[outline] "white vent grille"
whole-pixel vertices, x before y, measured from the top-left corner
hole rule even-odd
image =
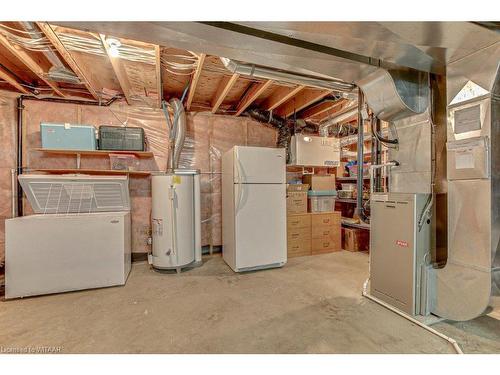
[[[58,176],[32,175],[25,175],[19,177],[20,182],[35,212],[45,214],[58,214],[104,212],[119,211],[129,210],[128,179],[121,177],[106,177]]]

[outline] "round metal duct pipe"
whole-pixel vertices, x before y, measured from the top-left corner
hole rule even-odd
[[[429,105],[429,91],[428,74],[416,71],[403,71],[379,69],[355,83],[362,89],[369,106],[377,117],[384,121],[393,121],[422,113],[426,111]]]
[[[220,57],[220,59],[226,68],[232,73],[236,73],[247,76],[284,82],[294,84],[307,86],[322,89],[327,89],[342,92],[351,92],[355,87],[355,85],[332,79],[330,80],[312,77],[286,72],[244,63],[234,61],[228,58]]]

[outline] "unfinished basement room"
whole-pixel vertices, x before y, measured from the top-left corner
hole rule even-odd
[[[107,21],[44,13],[0,22],[0,354],[18,354],[500,354],[500,22],[477,21],[246,21],[243,8],[237,21],[202,21],[212,14],[192,20],[135,21],[119,14]]]

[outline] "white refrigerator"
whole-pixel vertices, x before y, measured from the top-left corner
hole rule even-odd
[[[281,148],[275,148],[236,146],[223,155],[222,162],[222,220],[223,242],[223,260],[236,272],[248,271],[283,266],[287,260],[286,235],[286,165],[285,150]]]

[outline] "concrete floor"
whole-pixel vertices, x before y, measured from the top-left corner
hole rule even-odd
[[[60,347],[62,353],[453,353],[449,344],[371,301],[361,297],[360,291],[367,274],[368,255],[361,253],[343,252],[291,259],[284,268],[236,275],[225,264],[219,255],[205,258],[203,267],[184,272],[180,275],[153,272],[146,263],[135,263],[126,286],[0,302],[0,348],[48,347]],[[500,321],[487,315],[467,323],[439,323],[433,327],[457,339],[465,352],[500,353]]]

